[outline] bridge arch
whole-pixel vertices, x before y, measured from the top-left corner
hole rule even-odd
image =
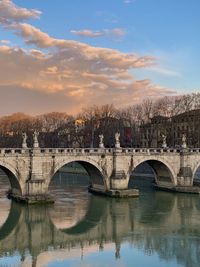
[[[79,164],[85,169],[89,176],[90,180],[90,185],[95,188],[95,187],[102,188],[104,191],[107,187],[107,183],[104,172],[98,164],[97,162],[91,159],[84,159],[80,157],[81,158],[77,158],[60,161],[55,165],[53,173],[52,173],[50,178],[48,180],[48,188],[50,184],[50,183],[54,176],[60,169],[68,164],[75,162]]]
[[[177,184],[176,177],[176,175],[173,169],[168,162],[161,160],[157,158],[151,157],[153,158],[142,159],[137,161],[130,173],[129,177],[130,177],[133,171],[140,165],[143,163],[147,163],[152,169],[154,174],[155,180],[155,184],[163,186],[161,185],[168,186],[166,185],[174,186]],[[129,179],[129,184],[130,182],[130,178]]]
[[[194,183],[195,177],[198,170],[199,168],[200,170],[200,162],[198,162],[194,167],[192,173],[192,185]],[[200,182],[200,177],[199,179],[199,184]]]
[[[7,176],[10,183],[11,189],[12,189],[12,193],[15,195],[21,196],[22,195],[22,191],[20,183],[17,177],[18,176],[16,170],[12,167],[13,166],[5,162],[1,162],[0,160],[0,169],[3,170],[3,171]]]

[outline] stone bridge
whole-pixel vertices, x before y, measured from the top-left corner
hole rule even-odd
[[[113,196],[130,196],[137,195],[137,191],[129,190],[129,186],[130,176],[136,167],[145,162],[151,166],[155,175],[155,183],[159,188],[186,192],[199,192],[199,188],[193,186],[195,174],[200,164],[200,149],[164,149],[160,148],[156,149],[138,148],[80,148],[76,149],[72,148],[41,148],[0,149],[0,167],[8,176],[11,186],[11,196],[20,199],[28,201],[47,200],[48,190],[52,177],[65,165],[72,162],[77,162],[85,168],[90,177],[90,190],[97,193],[101,193]]]

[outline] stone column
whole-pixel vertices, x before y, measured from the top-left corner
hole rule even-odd
[[[180,153],[180,168],[179,172],[177,176],[177,186],[193,186],[193,179],[192,168],[189,163],[188,160],[188,152],[186,148],[187,148],[186,140],[186,136],[184,134],[182,137],[182,150]]]
[[[128,180],[126,167],[125,166],[123,156],[122,158],[120,150],[115,150],[113,154],[113,169],[111,177],[111,189],[127,189],[128,185]]]
[[[112,173],[110,179],[110,187],[109,194],[114,197],[135,197],[139,195],[139,191],[136,189],[128,189],[130,166],[127,162],[130,158],[125,155],[122,155],[122,153],[120,149],[115,149],[113,152],[113,168]]]

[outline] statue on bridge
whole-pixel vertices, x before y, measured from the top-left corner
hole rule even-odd
[[[33,137],[33,147],[35,148],[39,148],[39,144],[38,140],[39,132],[35,131],[34,130]]]
[[[99,144],[99,148],[104,148],[104,142],[103,144],[104,135],[102,134],[99,135],[99,141],[100,139]]]
[[[187,144],[186,141],[187,139],[186,134],[183,134],[182,137],[182,148],[187,148]]]
[[[167,145],[166,140],[167,136],[163,134],[162,135],[162,148],[167,148]]]
[[[25,148],[23,149],[27,148],[27,134],[26,133],[22,133],[22,137],[23,139],[22,144],[22,148]]]
[[[118,132],[116,133],[115,134],[115,148],[120,148],[120,142],[119,137],[120,139],[120,133]]]

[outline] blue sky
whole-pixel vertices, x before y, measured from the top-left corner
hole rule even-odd
[[[92,67],[87,71],[87,75],[83,75],[83,68],[78,69],[79,74],[82,78],[78,84],[71,83],[73,79],[77,79],[74,73],[69,76],[74,78],[66,80],[66,69],[69,74],[69,66],[65,67],[65,87],[61,83],[58,89],[51,89],[49,84],[45,88],[36,90],[39,83],[33,85],[34,77],[27,78],[25,82],[15,82],[17,77],[13,77],[13,84],[9,83],[0,77],[0,89],[3,85],[2,96],[9,97],[8,91],[17,90],[22,94],[28,94],[25,100],[30,101],[30,93],[38,94],[38,98],[44,98],[43,93],[53,95],[57,100],[57,106],[51,105],[46,101],[44,107],[39,108],[39,112],[51,111],[57,107],[62,111],[68,111],[63,100],[60,107],[58,98],[64,96],[67,104],[72,113],[85,105],[98,104],[106,104],[107,98],[112,99],[114,104],[119,105],[118,99],[122,97],[125,105],[133,104],[140,100],[146,92],[150,92],[148,96],[161,96],[176,92],[177,94],[195,92],[199,90],[200,78],[198,65],[200,58],[199,48],[200,44],[200,14],[200,0],[119,0],[76,0],[72,1],[62,0],[57,1],[43,0],[0,0],[0,18],[5,15],[10,16],[9,21],[0,23],[0,46],[8,46],[13,49],[26,49],[26,54],[33,49],[40,51],[46,55],[53,54],[55,59],[61,54],[67,58],[75,58],[73,53],[77,54],[80,50],[64,53],[63,49],[51,43],[45,44],[40,41],[34,42],[35,38],[31,32],[27,33],[27,24],[57,40],[77,41],[77,45],[87,44],[89,48],[111,48],[111,55],[109,59],[113,61],[112,52],[117,51],[124,61],[124,56],[135,54],[141,61],[141,57],[149,57],[142,66],[135,65],[132,61],[129,66],[120,68],[120,76],[116,71],[116,65],[108,74],[101,70],[94,73]],[[49,63],[47,70],[59,74],[59,79],[55,76],[53,82],[63,81],[63,65],[60,60]],[[84,64],[94,64],[94,55],[96,53],[99,60],[95,64],[101,64],[101,57],[98,51],[92,53],[92,58],[83,52],[82,56],[91,58]],[[40,75],[46,71],[40,68],[35,75],[42,77],[40,82],[46,83],[47,77]],[[37,15],[33,12],[24,17],[22,7],[27,12],[34,10],[41,11]],[[124,71],[132,77],[131,82],[129,77],[121,79],[121,74]],[[107,66],[108,58],[103,57],[104,70],[111,67]],[[22,69],[18,76],[28,77],[29,73],[24,73]],[[147,86],[142,95],[142,86],[138,88],[138,84]],[[27,112],[34,113],[34,107]],[[15,18],[15,12],[19,12],[19,16]],[[25,22],[26,30],[21,28]],[[148,61],[152,56],[152,63]],[[5,87],[9,88],[5,93]],[[93,91],[99,91],[96,95]],[[6,113],[5,107],[2,113]],[[88,75],[91,80],[88,82]],[[119,87],[116,81],[120,82]],[[125,102],[128,96],[129,101]],[[115,63],[120,65],[120,61]],[[58,71],[62,69],[62,74]],[[103,82],[104,78],[108,82]],[[13,110],[17,109],[17,104]],[[67,88],[66,83],[70,84]]]

